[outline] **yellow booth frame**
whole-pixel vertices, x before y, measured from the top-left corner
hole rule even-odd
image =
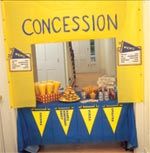
[[[3,0],[2,3],[3,13],[4,37],[6,53],[6,57],[8,57],[11,53],[11,48],[17,48],[24,52],[25,54],[30,53],[31,55],[31,44],[54,42],[59,42],[77,40],[93,39],[106,38],[116,38],[116,56],[118,56],[117,48],[120,47],[120,42],[125,41],[136,46],[141,46],[141,60],[143,61],[144,50],[143,45],[143,16],[142,18],[143,10],[142,1],[72,1],[7,1]],[[117,77],[118,99],[118,103],[143,102],[144,93],[143,68],[143,62],[138,65],[130,65],[122,66],[117,64]],[[32,67],[32,71],[16,72],[11,72],[9,69],[9,59],[10,58],[6,58],[8,68],[8,75],[10,94],[10,106],[13,108],[28,107],[32,107],[36,106],[36,100],[35,96],[34,87],[33,64]],[[38,33],[32,26],[34,21],[46,21],[50,20],[55,18],[55,29],[53,26],[53,31],[48,31],[44,32],[42,31]],[[94,28],[92,23],[97,23],[102,16],[103,20],[106,16],[105,22],[110,21],[111,25],[107,23],[107,26],[103,27],[103,26],[97,24]],[[65,20],[65,24],[61,21]]]

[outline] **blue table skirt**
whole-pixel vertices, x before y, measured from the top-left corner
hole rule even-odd
[[[113,107],[117,105],[117,101],[108,101],[106,102],[102,102],[88,103],[84,104],[79,102],[75,103],[64,103],[56,102],[45,104],[37,103],[37,109],[41,109],[43,108],[50,109],[50,114],[44,131],[43,136],[41,136],[36,124],[36,123],[32,114],[32,108],[26,108],[18,109],[17,131],[18,135],[18,150],[21,151],[28,146],[35,145],[57,144],[76,143],[86,143],[111,142],[118,142],[127,141],[128,145],[133,148],[137,148],[137,138],[134,113],[133,104],[122,104],[122,109],[121,113],[115,133],[114,134],[112,130],[104,112],[102,108],[106,106],[109,107]],[[88,134],[88,132],[80,112],[79,107],[87,107],[85,106],[92,107],[99,107],[98,111],[92,130],[91,134]],[[73,108],[74,111],[73,114],[68,133],[66,136],[64,132],[58,118],[56,114],[56,108]]]

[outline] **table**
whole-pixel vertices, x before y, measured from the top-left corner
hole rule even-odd
[[[35,145],[57,144],[78,143],[88,143],[111,142],[109,141],[116,142],[121,142],[126,141],[131,148],[137,148],[137,138],[133,105],[134,104],[120,104],[118,105],[116,100],[110,101],[82,103],[81,102],[73,103],[67,103],[54,102],[45,104],[37,103],[37,108],[24,108],[18,109],[17,129],[18,137],[18,151],[21,151],[28,146]]]

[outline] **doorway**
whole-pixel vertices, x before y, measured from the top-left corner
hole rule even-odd
[[[72,47],[74,54],[75,65],[76,75],[76,85],[80,87],[81,88],[85,86],[92,85],[92,86],[95,85],[96,87],[98,78],[105,75],[106,76],[116,77],[116,52],[115,39],[113,38],[109,38],[111,39],[101,39],[93,40],[95,39],[80,41],[72,41]]]

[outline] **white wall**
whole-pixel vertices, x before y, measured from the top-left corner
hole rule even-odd
[[[144,103],[138,104],[135,105],[136,122],[137,126],[138,140],[139,145],[138,149],[135,150],[136,153],[150,153],[150,1],[144,1],[144,39],[144,69],[145,67],[144,72],[145,77],[144,80],[144,88],[145,92],[144,94],[145,100],[144,98]]]
[[[116,76],[116,54],[115,39],[111,38],[113,39],[103,39],[99,40],[99,62],[100,72],[103,74],[105,74],[109,76]]]
[[[75,51],[75,59],[77,62],[79,61],[83,61],[83,63],[77,63],[76,64],[77,71],[78,73],[87,72],[97,72],[102,74],[103,75],[105,74],[109,76],[115,76],[116,74],[116,54],[115,39],[111,38],[113,39],[97,39],[95,40],[96,58],[96,63],[94,63],[95,65],[92,64],[90,60],[90,54],[89,50],[90,48],[90,44],[89,40],[83,41],[76,41],[72,42],[74,51]],[[89,65],[89,67],[87,66],[86,68],[86,65]]]
[[[4,150],[6,153],[13,152],[17,152],[17,138],[16,129],[17,131],[16,124],[16,112],[14,109],[10,109],[9,104],[10,98],[9,100],[8,86],[8,82],[6,70],[6,65],[5,58],[6,60],[4,45],[4,37],[2,27],[2,12],[1,3],[2,3],[0,0],[0,95],[2,95],[2,101],[0,101],[0,112],[1,118],[2,128],[0,127],[3,133],[4,145]]]

